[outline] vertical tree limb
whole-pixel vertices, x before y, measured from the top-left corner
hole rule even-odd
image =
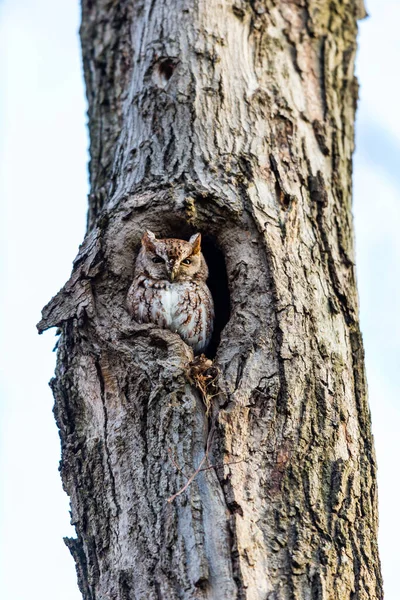
[[[88,231],[68,283],[44,310],[39,330],[58,325],[61,329],[56,376],[52,384],[62,447],[61,476],[69,497],[78,539],[67,541],[76,562],[84,600],[117,599],[375,600],[383,597],[377,545],[376,466],[370,425],[355,279],[351,204],[354,119],[357,97],[354,63],[358,17],[362,16],[358,0],[334,1],[150,0],[83,0],[81,33],[89,112],[91,150]],[[200,471],[184,493],[168,504],[167,500],[187,482],[167,457],[170,447],[184,473],[193,473],[204,460],[209,421],[198,389],[190,378],[191,351],[176,334],[132,322],[124,307],[140,237],[146,227],[164,236],[186,237],[200,229],[208,246],[208,263],[215,276],[220,338],[214,341],[214,364],[219,370],[215,433],[209,459],[224,468]],[[230,299],[222,288],[225,267]]]

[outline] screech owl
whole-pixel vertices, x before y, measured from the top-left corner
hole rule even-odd
[[[208,275],[208,268],[201,250],[201,234],[197,233],[191,237],[189,241],[171,238],[159,239],[150,231],[146,231],[142,238],[142,245],[136,261],[134,279],[127,296],[127,309],[138,323],[153,323],[163,328],[167,328],[179,334],[186,343],[191,346],[196,354],[205,350],[210,341],[213,329],[214,309],[212,296],[206,282]]]

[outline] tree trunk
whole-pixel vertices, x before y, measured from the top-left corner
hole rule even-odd
[[[224,600],[370,600],[383,598],[377,543],[376,467],[370,423],[356,292],[351,208],[352,162],[357,85],[353,72],[358,18],[363,10],[359,0],[82,0],[82,49],[88,99],[91,148],[88,231],[67,284],[44,310],[39,328],[60,327],[56,376],[52,383],[62,446],[61,476],[71,500],[71,514],[78,538],[66,540],[76,562],[80,589],[85,600],[203,599]],[[202,231],[216,309],[216,331],[208,355],[214,362],[208,371],[194,369],[192,351],[175,333],[132,322],[125,305],[140,239],[145,227],[164,237],[185,238]],[[185,491],[172,498],[192,478]]]

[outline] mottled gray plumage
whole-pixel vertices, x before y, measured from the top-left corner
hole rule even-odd
[[[201,250],[201,236],[199,232],[188,241],[170,238],[158,240],[152,232],[146,230],[142,239],[142,246],[137,258],[133,282],[128,292],[127,301],[128,310],[135,320],[141,323],[153,323],[163,328],[167,328],[179,334],[186,343],[192,347],[195,353],[204,352],[210,341],[213,329],[214,311],[212,296],[206,283],[208,275],[208,268]]]

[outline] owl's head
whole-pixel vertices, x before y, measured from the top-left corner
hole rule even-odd
[[[206,280],[208,275],[208,269],[201,251],[201,233],[194,234],[188,241],[170,238],[162,239],[156,239],[156,235],[147,229],[142,238],[142,248],[140,254],[141,261],[141,266],[151,278],[156,280],[187,281],[192,279],[201,280]]]

